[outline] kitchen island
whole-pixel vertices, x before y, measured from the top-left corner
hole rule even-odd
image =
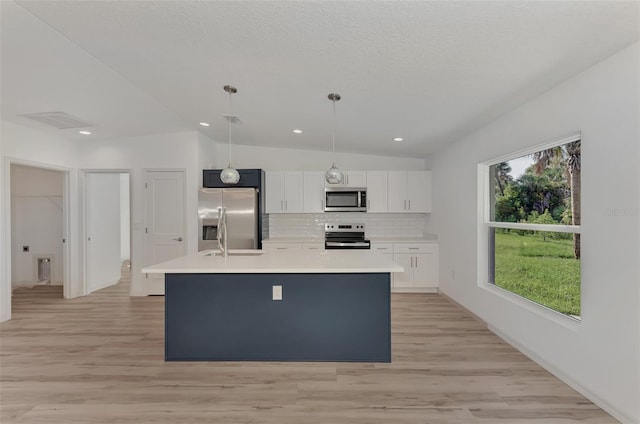
[[[232,252],[228,258],[217,255],[193,254],[144,268],[143,273],[165,273],[165,361],[335,361],[391,362],[390,298],[390,272],[403,272],[402,267],[383,256],[370,251],[340,250],[336,251]]]

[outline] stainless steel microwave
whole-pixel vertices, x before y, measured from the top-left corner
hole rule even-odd
[[[327,212],[367,212],[367,207],[366,188],[342,187],[333,187],[329,188],[325,188],[324,211]]]

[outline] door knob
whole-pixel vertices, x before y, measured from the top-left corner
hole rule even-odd
[[[171,239],[177,241],[182,242],[183,240],[183,238],[182,237],[176,237],[178,238],[173,238]]]

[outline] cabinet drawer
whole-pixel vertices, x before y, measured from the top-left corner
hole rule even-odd
[[[378,243],[372,242],[371,245],[371,249],[372,251],[384,254],[392,254],[393,252],[393,244],[391,243]]]
[[[272,250],[302,250],[302,243],[288,242],[263,242],[263,249]]]
[[[394,253],[406,253],[410,254],[421,253],[435,253],[437,250],[437,245],[430,243],[395,243],[394,246]]]
[[[305,242],[307,243],[302,243],[302,249],[307,250],[323,250],[324,248],[324,243],[322,242]]]

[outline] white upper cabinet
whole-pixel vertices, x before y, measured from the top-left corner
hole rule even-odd
[[[266,185],[265,189],[266,213],[324,213],[324,187],[367,187],[367,212],[372,213],[431,213],[431,171],[346,171],[343,184],[330,185],[325,182],[325,171],[266,171]]]
[[[431,171],[388,171],[388,212],[415,213],[431,213]]]
[[[367,175],[366,171],[347,171],[345,174],[345,186],[350,187],[367,187]]]
[[[360,188],[363,187],[367,187],[367,171],[343,171],[344,175],[343,183],[338,184],[333,184],[325,183],[326,187],[356,187]]]
[[[388,212],[407,212],[406,180],[407,172],[405,171],[388,171]]]
[[[324,212],[324,199],[325,177],[325,173],[322,171],[312,171],[306,172],[305,170],[303,177],[304,181],[303,210],[306,213],[320,213]]]
[[[431,171],[407,171],[407,189],[408,211],[414,213],[431,213]]]
[[[304,187],[303,178],[303,172],[273,171],[265,171],[266,184],[265,189],[266,203],[265,208],[267,213],[301,213],[304,211],[303,206],[303,191]]]
[[[367,191],[367,212],[372,213],[384,213],[388,211],[388,172],[384,171],[369,171],[366,173]]]

